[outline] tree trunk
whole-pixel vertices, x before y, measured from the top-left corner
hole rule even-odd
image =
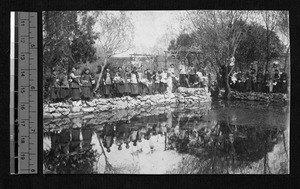
[[[267,71],[269,66],[269,30],[267,26],[267,32],[266,30],[267,36],[267,53],[266,62],[266,66],[265,70]]]
[[[224,85],[225,83],[224,89],[225,87],[225,93],[224,95],[225,99],[230,99],[231,95],[231,90],[229,84],[229,79],[228,66],[224,66],[224,74],[223,79],[225,80]]]
[[[285,56],[285,61],[284,70],[286,73],[287,60],[289,52],[290,46],[288,46]]]
[[[99,75],[99,77],[97,81],[96,86],[93,92],[95,93],[98,89],[100,85],[100,81],[101,81],[104,70],[105,66],[106,68],[107,63],[107,59],[106,56],[104,60],[104,64],[101,68],[101,71]]]

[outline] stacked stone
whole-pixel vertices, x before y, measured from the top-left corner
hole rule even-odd
[[[44,119],[44,129],[52,132],[56,130],[58,131],[64,129],[70,128],[85,127],[92,127],[97,130],[103,129],[103,123],[111,122],[115,122],[123,120],[127,120],[133,117],[144,117],[163,114],[167,112],[173,112],[175,109],[170,106],[152,106],[149,108],[133,109],[127,110],[123,110],[107,111],[99,113],[91,114],[83,114],[73,117],[62,117],[50,119]],[[194,111],[190,111],[186,112],[185,109],[189,107],[185,106],[180,106],[176,107],[176,112],[190,117],[192,116],[196,116],[200,117],[206,113],[206,108],[202,104],[195,107]]]
[[[257,101],[270,102],[274,102],[283,103],[287,102],[288,98],[288,96],[287,94],[279,93],[267,93],[249,92],[239,92],[233,91],[231,96],[232,96],[233,99],[246,100]]]
[[[187,105],[193,106],[200,103],[210,101],[210,98],[205,89],[193,88],[180,88],[178,93],[160,94],[154,95],[138,96],[135,98],[128,96],[119,98],[99,99],[94,99],[91,101],[78,101],[70,103],[67,102],[53,103],[45,105],[44,110],[44,118],[56,118],[66,116],[75,117],[82,114],[94,113],[110,111],[124,109],[140,109],[143,111],[145,111],[151,107],[162,107],[166,106],[177,107],[181,103]]]

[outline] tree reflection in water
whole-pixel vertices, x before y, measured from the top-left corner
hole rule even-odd
[[[165,111],[156,115],[138,116],[131,116],[128,120],[119,118],[117,120],[104,118],[108,121],[95,116],[84,117],[69,119],[53,120],[44,125],[44,139],[49,138],[51,142],[51,149],[44,149],[44,173],[62,173],[69,174],[71,173],[82,174],[100,173],[97,166],[101,157],[104,159],[102,167],[104,167],[103,173],[122,173],[120,168],[111,163],[107,153],[111,153],[112,150],[123,151],[129,150],[129,148],[136,147],[136,151],[131,153],[134,159],[135,155],[139,161],[138,155],[141,153],[150,154],[154,152],[156,140],[152,136],[159,136],[165,137],[164,150],[171,151],[175,151],[183,157],[177,168],[169,171],[169,173],[194,174],[258,173],[288,173],[288,153],[289,149],[288,142],[289,137],[285,136],[285,127],[279,126],[273,126],[237,124],[238,120],[237,116],[244,116],[231,111],[229,116],[218,113],[216,118],[212,110],[204,115],[203,110],[197,109],[194,110],[186,109],[178,111]],[[95,135],[99,145],[98,151],[93,148],[92,139],[92,135]],[[140,147],[144,140],[149,142],[150,152],[146,152],[145,147]],[[284,155],[273,151],[280,148],[274,145],[283,146]],[[232,104],[218,104],[218,110],[225,107],[232,106]],[[276,159],[275,164],[270,166],[275,156],[281,160]],[[224,112],[229,112],[226,108]],[[273,152],[273,157],[269,160]],[[115,144],[116,148],[112,148]]]

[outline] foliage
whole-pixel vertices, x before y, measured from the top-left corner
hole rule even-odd
[[[234,126],[222,121],[221,120],[215,127],[198,131],[201,140],[197,140],[196,143],[190,143],[189,139],[180,139],[175,136],[169,137],[169,143],[175,143],[176,151],[180,153],[186,154],[186,158],[184,158],[177,169],[177,173],[184,174],[190,173],[197,174],[210,174],[235,173],[235,171],[239,172],[238,167],[240,170],[247,169],[252,164],[261,160],[265,160],[267,158],[267,154],[272,151],[280,136],[284,132],[277,129],[261,129],[249,126],[236,126],[239,130],[235,130]],[[265,170],[268,165],[266,164],[260,168]]]
[[[99,154],[94,150],[92,148],[82,149],[73,153],[68,154],[64,153],[63,149],[55,149],[51,148],[50,150],[44,150],[43,153],[43,159],[45,168],[53,173],[60,174],[95,174],[96,172],[93,167],[96,162],[96,158]]]
[[[97,39],[96,46],[98,51],[97,52],[99,56],[103,57],[104,61],[102,68],[97,81],[96,88],[93,90],[95,91],[98,89],[103,72],[108,63],[108,59],[112,56],[120,53],[125,52],[131,47],[131,43],[133,38],[133,26],[132,22],[129,17],[125,12],[119,11],[112,12],[110,11],[104,11],[100,12],[91,12],[92,16],[98,21],[95,24],[94,30],[97,31]]]
[[[240,44],[237,49],[236,56],[236,61],[240,70],[242,71],[248,69],[251,63],[257,60],[259,64],[258,67],[263,67],[263,66],[267,59],[267,50],[266,33],[266,29],[262,26],[255,23],[252,23],[247,25],[248,28],[246,33],[241,40]],[[277,59],[282,56],[284,46],[280,40],[277,34],[273,31],[271,32],[270,33],[270,39],[269,58],[270,60],[275,59]]]
[[[56,68],[57,71],[62,72],[63,70],[70,71],[71,67],[88,61],[95,61],[97,57],[96,56],[96,50],[94,46],[96,36],[92,29],[95,22],[94,18],[89,16],[86,11],[44,11],[43,14],[43,66],[44,70],[43,74],[44,78],[44,98],[46,98],[49,93],[49,87],[51,80],[51,73],[53,68]]]

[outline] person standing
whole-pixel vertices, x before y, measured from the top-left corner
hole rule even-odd
[[[155,73],[155,78],[154,76],[155,82],[155,93],[161,93],[160,89],[160,85],[161,71],[159,71]]]
[[[117,71],[114,77],[113,82],[115,86],[116,91],[116,95],[117,97],[121,97],[123,95],[124,91],[124,82],[120,75],[120,73],[121,72]]]
[[[143,85],[142,81],[144,77],[143,78],[144,75],[142,71],[142,69],[140,66],[137,70],[138,78],[138,93],[140,96],[143,92],[144,84]]]
[[[273,77],[273,92],[276,93],[280,92],[279,87],[280,89],[280,77],[278,69],[276,69]]]
[[[108,67],[104,73],[103,78],[104,89],[104,93],[105,97],[107,97],[111,98],[112,94],[112,80],[113,82],[112,74],[109,68]]]
[[[231,77],[231,80],[233,84],[232,87],[233,90],[237,90],[237,72],[234,71]]]
[[[137,96],[139,93],[138,86],[139,76],[137,70],[137,69],[138,68],[134,67],[132,72],[131,73],[131,93],[133,96]]]
[[[143,76],[144,77],[140,80],[142,85],[142,92],[143,96],[145,94],[149,94],[150,92],[149,85],[149,81],[147,75],[148,77],[148,70],[145,70]]]
[[[147,69],[147,76],[148,84],[149,94],[153,94],[153,86],[154,82],[152,78],[152,72],[151,74],[150,69]]]
[[[130,83],[131,77],[131,73],[129,72],[129,68],[127,67],[125,68],[124,79],[124,94],[126,95],[130,95],[131,93],[131,88]]]
[[[189,68],[189,76],[187,77],[189,77],[188,81],[188,85],[189,87],[193,85],[195,83],[196,77],[196,72],[195,68],[193,64],[191,64],[191,66]]]
[[[50,99],[54,102],[58,101],[60,98],[60,80],[56,70],[54,70],[52,76],[52,83],[50,87]]]
[[[82,96],[84,100],[90,100],[92,96],[91,90],[92,86],[92,79],[93,79],[90,73],[90,70],[87,68],[85,68],[83,72],[81,77],[82,89]]]
[[[173,80],[171,75],[172,74],[168,72],[167,75],[167,91],[166,89],[167,93],[172,93],[173,91]]]
[[[282,72],[281,77],[280,75],[281,87],[281,92],[283,93],[287,93],[287,73],[286,72]]]
[[[246,74],[246,79],[245,77],[246,81],[246,92],[251,92],[252,90],[252,85],[251,78],[250,74],[251,76],[250,71],[247,71]]]
[[[160,86],[161,92],[161,93],[165,93],[167,88],[167,70],[165,69],[164,68],[161,74]]]
[[[197,77],[198,77],[198,81],[200,85],[200,87],[204,87],[203,76],[201,69],[200,67],[196,73]]]
[[[250,75],[251,87],[251,91],[256,91],[256,70],[253,68],[251,68]]]
[[[60,78],[60,84],[61,82],[60,88],[61,86],[60,94],[62,99],[67,100],[65,99],[69,98],[70,94],[70,91],[68,77],[67,72],[68,71],[64,70]]]
[[[241,81],[240,86],[241,92],[245,92],[246,90],[246,77],[244,72],[242,72],[241,75]]]
[[[263,85],[264,89],[265,94],[266,93],[270,92],[270,75],[268,71],[266,70],[264,77],[264,87]]]
[[[78,71],[78,67],[73,67],[70,74],[71,92],[71,99],[74,100],[80,100],[80,89],[81,91],[80,86],[82,85],[80,81],[80,77],[81,77]]]
[[[263,75],[261,71],[259,71],[257,75],[257,77],[256,82],[257,80],[256,84],[256,88],[257,90],[256,91],[258,92],[262,92],[263,79]]]
[[[186,66],[184,62],[185,61],[182,61],[179,68],[179,78],[180,86],[185,87],[187,87],[186,78],[186,73],[187,75],[186,70]]]

